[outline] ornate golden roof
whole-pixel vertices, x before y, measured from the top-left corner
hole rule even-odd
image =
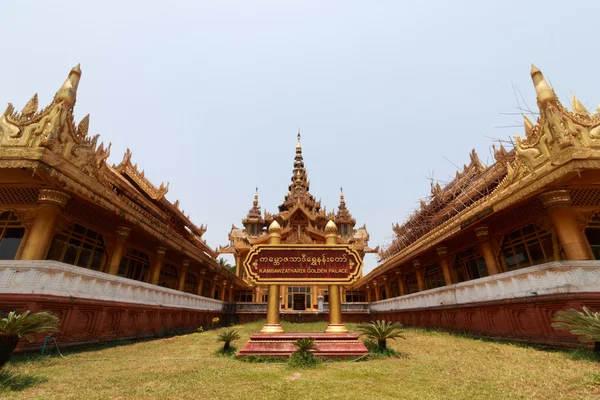
[[[78,64],[69,73],[65,81],[47,107],[39,111],[37,93],[30,99],[19,114],[11,103],[0,117],[0,162],[3,168],[36,168],[41,163],[47,164],[49,173],[68,189],[131,221],[162,241],[178,241],[176,245],[216,266],[215,253],[201,237],[206,230],[205,226],[197,227],[178,208],[178,203],[174,205],[164,198],[169,184],[156,187],[131,162],[131,150],[127,150],[122,162],[114,168],[106,163],[111,146],[97,145],[99,135],[88,136],[90,117],[86,116],[76,125],[74,118],[74,108],[77,96],[77,91],[82,72]]]
[[[591,114],[576,97],[572,97],[572,111],[566,110],[538,67],[532,66],[531,75],[536,94],[539,116],[535,124],[524,115],[525,138],[515,136],[516,146],[508,152],[502,145],[499,149],[494,148],[495,163],[488,167],[483,166],[474,151],[470,155],[472,162],[449,183],[443,187],[432,184],[432,192],[428,201],[421,201],[421,208],[410,216],[404,224],[392,226],[396,237],[390,246],[379,253],[384,264],[380,268],[391,266],[398,259],[406,257],[436,243],[436,238],[447,235],[451,230],[505,208],[526,196],[530,195],[551,184],[570,170],[585,168],[600,168],[600,112]],[[373,273],[378,274],[379,266]]]

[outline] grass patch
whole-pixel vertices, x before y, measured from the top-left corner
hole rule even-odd
[[[30,375],[20,374],[16,373],[9,369],[2,369],[0,372],[0,394],[21,391],[31,387],[41,382],[47,381],[47,379],[34,376]]]
[[[407,355],[398,351],[391,347],[388,347],[382,351],[378,348],[377,343],[371,340],[364,340],[363,342],[365,346],[369,351],[369,357],[366,359],[379,358],[396,358],[407,357]]]
[[[301,399],[442,399],[599,399],[600,365],[591,352],[579,351],[549,351],[503,343],[479,340],[466,336],[409,328],[402,330],[406,340],[388,342],[388,347],[401,354],[401,358],[391,357],[372,358],[367,362],[340,361],[323,363],[317,368],[290,371],[284,359],[273,357],[248,357],[240,360],[227,356],[216,356],[214,352],[223,346],[216,341],[218,335],[232,328],[221,328],[209,331],[116,346],[86,346],[84,351],[64,350],[65,359],[55,356],[14,355],[5,368],[13,376],[0,386],[0,398],[23,399],[160,399],[168,398],[187,399],[207,398],[240,400],[270,398]],[[241,335],[236,344],[239,348],[248,340],[250,335],[259,331],[265,321],[232,327]],[[327,323],[292,324],[283,322],[285,331],[323,332]],[[355,331],[355,324],[346,324],[351,331]]]
[[[214,354],[217,356],[226,357],[234,357],[237,352],[238,349],[236,347],[232,346],[226,349],[221,347],[221,348],[217,350]]]

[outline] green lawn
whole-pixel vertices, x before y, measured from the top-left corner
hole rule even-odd
[[[290,370],[284,364],[268,363],[250,363],[212,355],[220,347],[215,338],[222,329],[150,341],[64,350],[66,360],[56,356],[42,357],[29,354],[14,357],[5,368],[0,382],[0,398],[19,399],[304,399],[579,399],[600,399],[600,361],[590,352],[581,350],[568,352],[543,350],[511,344],[484,341],[440,332],[415,329],[406,329],[406,340],[391,341],[391,346],[405,354],[402,358],[352,362],[325,363],[313,370]],[[327,324],[284,324],[286,331],[323,331]],[[262,322],[237,327],[242,337],[235,345],[242,346],[250,334],[260,329]]]

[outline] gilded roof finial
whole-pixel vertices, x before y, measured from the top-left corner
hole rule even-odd
[[[76,99],[76,94],[81,74],[80,63],[70,71],[70,72],[67,78],[55,96],[55,100],[58,102],[63,102],[69,106],[74,106]]]
[[[21,112],[22,115],[26,117],[35,114],[38,108],[38,97],[37,92],[28,102],[23,108]]]
[[[572,104],[573,112],[579,116],[582,117],[587,118],[591,117],[589,112],[583,104],[578,100],[574,94],[572,96]]]
[[[254,207],[257,208],[259,203],[258,202],[258,187],[256,187],[255,190],[255,194],[253,204]]]
[[[277,221],[278,220],[273,220],[268,229],[268,233],[271,234],[281,234],[282,230],[281,226],[280,225]]]
[[[301,148],[301,143],[300,141],[301,137],[300,130],[298,130],[297,139],[297,144],[296,149]]]
[[[526,136],[526,137],[530,137],[534,129],[534,125],[529,118],[525,115],[523,115],[524,121],[524,125]]]
[[[532,64],[532,68],[530,74],[535,87],[538,106],[542,107],[542,106],[548,102],[557,100],[556,96],[554,92],[546,81],[542,73],[536,66]]]
[[[325,228],[325,232],[327,236],[332,235],[334,236],[337,235],[338,231],[338,229],[335,223],[331,220],[329,220]]]
[[[345,201],[343,191],[343,187],[340,187],[340,204],[344,204],[345,206]]]

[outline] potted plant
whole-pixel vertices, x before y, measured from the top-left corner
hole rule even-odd
[[[27,311],[22,314],[12,311],[7,316],[0,319],[0,369],[7,362],[20,339],[24,338],[30,342],[33,340],[32,334],[37,333],[53,333],[58,331],[59,320],[53,313],[45,312],[31,313]]]

